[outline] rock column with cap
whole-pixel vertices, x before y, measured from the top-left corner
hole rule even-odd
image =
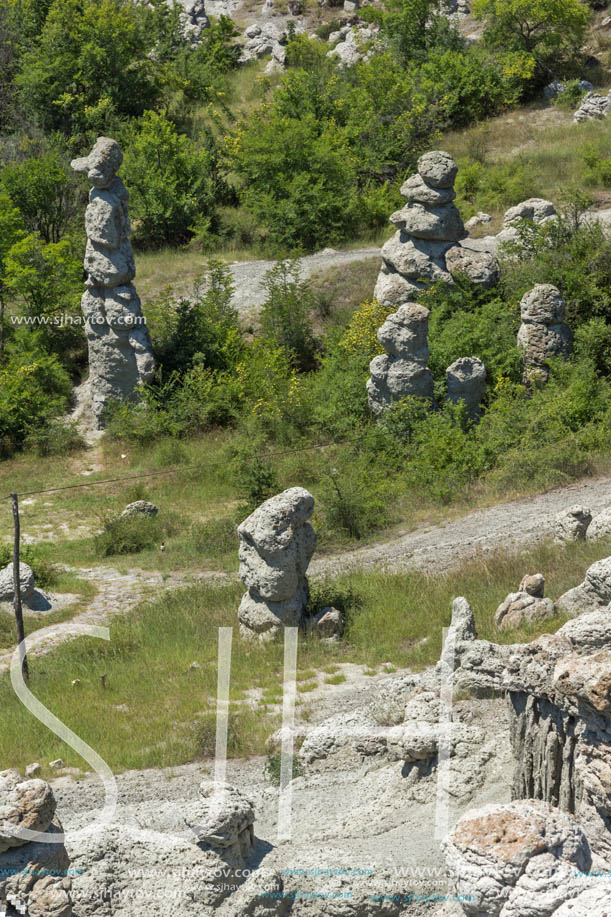
[[[567,357],[571,350],[572,338],[569,326],[564,322],[565,312],[565,302],[559,290],[554,286],[546,284],[538,284],[524,295],[520,303],[522,323],[518,332],[517,343],[523,353],[524,381],[547,381],[549,374],[548,358],[556,356]]]
[[[447,401],[455,404],[464,403],[469,420],[477,420],[480,415],[481,402],[486,391],[486,370],[482,361],[476,357],[462,357],[457,360],[446,369],[447,389]]]
[[[408,203],[389,218],[398,231],[382,248],[383,263],[374,292],[375,298],[384,305],[397,306],[410,302],[417,293],[439,280],[453,283],[452,274],[466,274],[473,282],[488,286],[498,281],[498,264],[494,256],[486,252],[475,252],[458,244],[468,235],[454,202],[456,195],[453,185],[457,174],[457,166],[453,158],[445,151],[430,151],[418,160],[418,172],[405,182],[400,191]]]
[[[409,303],[400,307],[397,312],[389,315],[377,334],[378,339],[387,352],[375,357],[370,364],[370,378],[367,382],[369,408],[379,417],[393,402],[409,395],[427,399],[430,403],[434,403],[433,377],[427,366],[429,352],[427,339],[429,312],[425,307],[415,303]]]
[[[309,594],[306,572],[316,545],[316,535],[309,521],[314,511],[314,498],[305,488],[293,487],[271,498],[258,507],[238,528],[239,544],[240,576],[247,590],[241,602],[238,614],[242,636],[250,638],[258,638],[262,641],[273,639],[285,626],[302,625]]]
[[[129,240],[128,193],[122,181],[116,174],[122,162],[122,152],[113,139],[99,137],[89,156],[72,161],[73,170],[88,177],[92,184],[85,218],[87,241],[84,263],[87,289],[81,302],[88,345],[92,409],[98,429],[103,429],[106,410],[110,403],[132,398],[137,387],[151,379],[155,368],[150,339],[142,314],[140,301],[132,282],[136,273],[132,248]]]

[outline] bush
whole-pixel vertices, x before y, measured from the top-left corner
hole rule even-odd
[[[70,454],[87,448],[86,442],[73,424],[51,421],[46,428],[34,430],[27,435],[23,446],[40,457],[46,457]]]
[[[309,315],[315,309],[315,299],[310,283],[300,279],[300,266],[298,261],[280,262],[266,274],[264,281],[266,300],[261,311],[260,318],[263,335],[276,345],[286,349],[294,365],[302,371],[311,370],[314,366],[315,344]]]
[[[112,517],[104,520],[102,531],[95,536],[95,553],[100,557],[132,554],[157,547],[171,534],[176,530],[176,525],[173,520],[158,516],[146,516],[139,514],[124,517]]]

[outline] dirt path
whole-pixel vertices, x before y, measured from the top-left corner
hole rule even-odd
[[[580,482],[542,494],[481,509],[446,524],[419,528],[390,541],[342,552],[332,556],[318,558],[310,565],[309,572],[316,576],[329,576],[350,570],[375,568],[396,571],[415,569],[431,572],[442,572],[477,554],[490,552],[501,547],[516,548],[541,541],[552,532],[555,516],[562,510],[579,503],[590,507],[594,514],[611,504],[611,477],[601,477]]]
[[[263,282],[265,274],[278,263],[272,260],[259,260],[255,261],[234,262],[231,266],[235,288],[233,304],[239,312],[247,314],[252,309],[262,306],[266,298]],[[300,259],[301,275],[305,280],[320,271],[369,258],[380,257],[381,249],[376,246],[345,251],[328,248]]]

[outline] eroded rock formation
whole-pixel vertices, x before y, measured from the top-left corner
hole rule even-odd
[[[264,502],[238,527],[239,544],[240,576],[248,591],[244,594],[238,613],[241,633],[248,637],[257,637],[262,640],[273,639],[284,626],[302,625],[308,597],[307,569],[316,546],[316,535],[309,521],[314,511],[314,497],[306,490],[295,486]]]
[[[63,833],[61,825],[55,814],[56,804],[50,785],[40,779],[24,779],[17,770],[8,770],[0,773],[0,907],[5,902],[9,903],[16,913],[26,913],[34,917],[72,917],[71,880],[67,873],[70,862],[63,843],[24,840],[7,833],[7,827],[59,835]]]
[[[474,282],[489,285],[498,280],[498,265],[494,256],[488,252],[475,250],[459,245],[467,234],[459,213],[453,202],[456,196],[453,186],[457,171],[457,165],[450,155],[443,151],[430,151],[418,160],[418,172],[407,180],[401,188],[401,194],[408,200],[406,206],[392,214],[390,220],[398,230],[382,249],[383,263],[373,295],[384,305],[397,306],[410,302],[416,293],[438,280],[452,281],[452,273],[465,274]]]
[[[150,380],[154,371],[154,362],[149,334],[142,314],[140,301],[132,282],[135,275],[135,266],[131,244],[129,240],[128,193],[122,181],[116,174],[122,162],[122,153],[117,143],[111,139],[99,136],[89,156],[72,161],[73,170],[88,177],[92,184],[85,218],[87,241],[84,263],[87,289],[81,301],[89,352],[89,377],[93,412],[99,429],[103,428],[105,412],[110,403],[131,398],[138,386]]]
[[[243,867],[246,859],[253,849],[255,841],[254,830],[255,812],[253,803],[236,788],[225,783],[221,789],[212,781],[204,781],[200,784],[199,795],[206,808],[204,817],[196,824],[190,826],[200,843],[220,853],[226,861],[236,868]]]
[[[592,513],[589,507],[577,504],[572,506],[558,514],[555,519],[554,528],[555,541],[558,543],[566,543],[585,539],[587,531],[592,519]]]
[[[397,312],[389,315],[378,331],[377,336],[386,353],[374,357],[370,364],[370,378],[367,383],[367,390],[369,406],[373,413],[379,416],[395,401],[409,395],[424,398],[433,403],[434,398],[433,379],[427,364],[429,354],[427,341],[429,312],[425,307],[414,303],[409,303],[400,307]]]
[[[572,336],[569,326],[564,322],[565,312],[565,302],[558,288],[548,284],[538,284],[523,296],[520,305],[522,323],[518,332],[517,343],[523,353],[524,375],[525,381],[539,380],[547,381],[549,374],[548,358],[559,356],[565,357],[571,352]]]
[[[581,584],[566,592],[558,599],[557,604],[559,610],[568,615],[575,617],[591,611],[596,611],[611,603],[611,557],[607,557],[596,562],[587,569],[584,580]]]
[[[595,92],[589,92],[584,96],[579,107],[576,111],[573,118],[574,123],[578,123],[590,120],[598,119],[602,119],[611,114],[611,90],[605,95]]]
[[[495,623],[500,630],[509,630],[524,624],[552,617],[555,609],[552,601],[544,597],[545,580],[542,574],[536,574],[524,577],[516,593],[510,593],[497,609],[495,616]]]
[[[447,401],[455,404],[462,403],[466,406],[467,416],[472,420],[476,420],[480,415],[481,403],[486,391],[486,370],[482,361],[476,357],[462,357],[457,360],[446,369],[447,391]]]

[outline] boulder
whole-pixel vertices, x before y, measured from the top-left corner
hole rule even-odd
[[[462,243],[449,249],[446,253],[446,265],[448,270],[453,278],[465,277],[472,283],[486,289],[497,285],[500,279],[500,266],[497,258],[493,253],[485,251],[477,251]]]
[[[502,227],[495,239],[496,245],[516,241],[519,237],[519,229],[520,221],[526,220],[540,226],[550,220],[557,219],[557,212],[553,203],[544,199],[532,198],[524,201],[507,210],[504,216]]]
[[[127,505],[120,515],[121,518],[133,516],[145,516],[150,517],[158,515],[158,507],[154,504],[144,500],[137,500]]]
[[[611,557],[607,557],[591,565],[586,572],[584,581],[578,586],[564,593],[557,601],[558,610],[572,617],[576,617],[585,613],[599,610],[611,602]]]
[[[20,582],[20,593],[22,600],[26,601],[32,598],[34,593],[35,581],[34,574],[30,566],[24,562],[20,562],[19,566]],[[13,566],[12,562],[0,571],[0,602],[5,602],[12,601],[14,597]]]
[[[19,830],[23,828],[34,831],[45,832],[51,823],[55,814],[56,803],[51,788],[46,782],[38,779],[24,779],[17,770],[7,770],[0,773],[0,854],[14,847],[22,846],[26,841],[12,835],[7,829]]]
[[[197,838],[198,842],[231,858],[232,866],[243,866],[246,858],[254,846],[254,830],[255,812],[253,803],[236,788],[227,784],[220,786],[211,780],[205,780],[200,784],[199,795],[207,808],[203,818],[199,817],[198,824],[189,825]]]
[[[597,540],[602,538],[611,536],[611,507],[607,507],[595,515],[587,528],[585,537],[590,541]]]
[[[436,150],[427,153],[420,157],[417,165],[418,173],[426,183],[434,188],[441,189],[448,189],[453,188],[454,183],[458,170],[457,165],[451,155],[444,151]]]
[[[560,512],[556,517],[554,524],[555,539],[557,543],[566,543],[585,539],[589,527],[592,519],[592,514],[590,508],[580,505],[575,505],[565,510]]]
[[[469,419],[475,420],[479,417],[481,402],[486,392],[486,371],[483,362],[476,357],[464,357],[457,360],[446,369],[447,391],[447,401],[454,404],[464,403]]]
[[[327,640],[332,639],[339,638],[343,632],[344,624],[344,617],[338,609],[331,607],[325,607],[314,616],[308,624],[308,630]]]
[[[117,143],[109,138],[99,137],[89,155],[72,161],[73,170],[88,177],[93,184],[85,216],[87,240],[84,262],[87,289],[81,302],[89,353],[89,376],[95,425],[103,430],[107,408],[112,402],[132,399],[138,387],[151,380],[155,367],[150,339],[138,296],[132,282],[135,275],[135,264],[129,236],[128,191],[116,173],[122,162],[122,153]],[[204,9],[202,0],[190,0],[193,17]],[[185,10],[180,16],[191,15]]]
[[[523,351],[524,376],[525,382],[536,381],[547,381],[549,374],[548,358],[568,355],[572,348],[572,336],[568,325],[563,321],[565,313],[565,302],[557,288],[547,284],[537,284],[534,288],[526,293],[521,300],[521,317],[522,321],[517,338],[518,347]]]
[[[525,800],[507,804],[486,806],[462,815],[443,845],[448,871],[453,880],[465,914],[475,917],[552,917],[559,906],[578,895],[583,888],[583,881],[576,873],[589,870],[592,863],[590,848],[586,836],[574,817],[541,801]]]
[[[574,114],[573,123],[579,123],[590,120],[598,120],[607,117],[611,112],[611,90],[605,95],[594,92],[589,92],[582,100],[579,107]]]
[[[480,211],[465,223],[465,229],[470,232],[480,226],[488,224],[492,221],[492,217],[488,213]]]
[[[294,487],[266,501],[238,527],[240,570],[240,576],[248,591],[243,597],[238,615],[243,635],[271,639],[285,626],[297,626],[302,623],[308,596],[306,571],[316,546],[316,535],[309,522],[314,510],[314,497],[304,488]]]

